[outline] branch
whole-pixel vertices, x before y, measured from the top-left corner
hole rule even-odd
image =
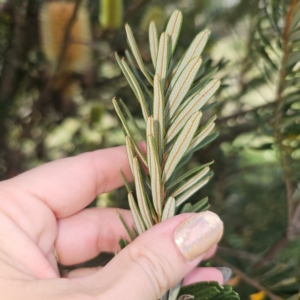
[[[65,57],[69,44],[71,41],[70,37],[72,28],[73,28],[74,23],[76,20],[77,14],[81,4],[82,4],[83,0],[76,0],[76,1],[73,13],[69,21],[66,26],[65,31],[65,32],[60,52],[55,69],[54,74],[49,78],[47,83],[46,84],[37,101],[38,104],[43,98],[45,98],[48,94],[52,87],[57,74],[58,74],[61,66]]]
[[[285,233],[284,235],[279,238],[267,251],[255,265],[255,267],[262,267],[273,261],[278,252],[282,250],[282,248],[284,248],[288,242],[288,239]]]
[[[83,0],[77,0],[75,5],[73,13],[66,27],[63,41],[59,57],[57,62],[56,69],[54,76],[58,73],[62,63],[65,57],[68,46],[69,46],[70,40],[71,31],[76,20],[77,14]]]
[[[226,122],[229,120],[234,118],[235,120],[238,117],[243,116],[249,113],[254,113],[261,109],[268,108],[268,107],[272,107],[275,103],[276,102],[271,102],[266,104],[265,104],[254,108],[249,110],[243,111],[238,112],[226,117],[218,119],[216,119],[216,124],[218,124]]]
[[[257,259],[257,255],[249,253],[245,251],[239,250],[234,249],[222,246],[218,246],[217,251],[224,255],[228,256],[228,255],[241,258],[241,259],[245,259],[249,261],[250,260],[252,261]]]
[[[216,256],[214,259],[215,261],[221,265],[228,267],[245,282],[257,289],[257,290],[262,291],[272,300],[282,300],[284,299],[274,294],[268,289],[262,285],[257,281],[256,280],[251,278],[243,272],[227,262],[220,258],[221,257]]]
[[[292,219],[293,207],[292,199],[293,191],[293,186],[290,174],[290,169],[288,165],[287,156],[286,156],[284,147],[282,143],[283,138],[279,127],[282,119],[282,114],[281,110],[283,101],[283,94],[285,86],[285,80],[287,75],[286,70],[286,66],[288,58],[290,47],[290,28],[294,9],[297,3],[297,0],[291,0],[289,8],[286,17],[285,27],[282,34],[283,48],[283,53],[280,67],[279,78],[279,82],[276,99],[275,98],[276,105],[274,111],[274,119],[273,128],[275,140],[278,146],[280,156],[284,172],[284,179],[286,188],[286,192],[288,211],[288,230],[290,227]]]

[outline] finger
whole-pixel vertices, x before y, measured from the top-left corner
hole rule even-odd
[[[201,268],[196,268],[193,270],[184,278],[183,285],[187,285],[203,281],[217,281],[221,286],[224,282],[224,278],[223,275],[221,271],[215,268],[209,267],[199,267]]]
[[[126,210],[110,208],[89,208],[82,211],[69,217],[58,220],[58,235],[55,244],[55,246],[59,262],[65,265],[70,265],[83,262],[93,258],[101,252],[115,252],[120,250],[118,241],[121,236],[130,241],[126,231],[122,223],[119,218],[118,212],[121,214],[129,228],[132,228],[133,222],[130,211]]]
[[[30,193],[42,200],[51,208],[58,218],[67,217],[84,208],[99,194],[110,191],[123,185],[123,182],[120,173],[121,169],[128,180],[132,179],[131,171],[129,166],[125,146],[118,147],[91,152],[79,155],[75,157],[67,158],[55,161],[36,168],[22,174],[8,181],[22,190]]]
[[[151,228],[136,239],[126,247],[100,271],[95,274],[88,277],[89,283],[95,282],[102,282],[103,295],[108,298],[121,299],[122,295],[126,295],[126,299],[137,300],[143,299],[148,300],[158,299],[164,295],[166,291],[172,287],[197,266],[208,250],[218,242],[222,235],[223,229],[223,224],[217,215],[208,211],[197,214],[184,214],[165,221]]]

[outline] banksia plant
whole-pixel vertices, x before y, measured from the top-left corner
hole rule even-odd
[[[120,215],[120,217],[129,235],[132,240],[157,223],[172,217],[177,214],[187,212],[200,212],[209,209],[207,197],[193,204],[187,203],[188,199],[208,182],[212,174],[209,167],[212,162],[198,166],[179,176],[178,171],[191,157],[194,152],[201,148],[217,136],[212,131],[215,125],[215,115],[203,124],[201,120],[204,112],[212,106],[208,102],[220,86],[220,80],[211,78],[213,70],[205,74],[202,64],[201,54],[211,33],[207,29],[199,33],[178,62],[174,61],[173,55],[181,29],[182,15],[180,11],[175,11],[171,17],[164,32],[158,37],[156,26],[152,21],[149,27],[149,39],[151,59],[154,69],[153,73],[148,70],[143,61],[130,27],[126,25],[127,38],[131,52],[126,52],[128,63],[116,54],[117,61],[128,82],[140,104],[146,130],[141,129],[122,100],[113,99],[113,104],[124,128],[125,133],[128,158],[134,178],[135,191],[133,191],[123,175],[128,194],[129,205],[133,216],[135,227],[130,229]],[[237,295],[230,287],[224,288],[215,283],[197,284],[184,289],[184,295],[180,294],[181,281],[163,296],[162,300],[191,299],[239,299]],[[145,141],[147,150],[147,155],[141,151],[138,141]],[[127,245],[128,241],[120,239],[121,249]]]

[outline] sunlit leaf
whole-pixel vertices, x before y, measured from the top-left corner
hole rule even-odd
[[[148,205],[147,195],[145,189],[143,182],[142,176],[138,159],[135,157],[133,160],[133,167],[134,173],[133,171],[134,176],[136,191],[139,209],[144,221],[147,228],[148,229],[153,226],[153,224],[149,206]]]
[[[183,70],[179,77],[178,76],[178,80],[172,89],[168,98],[166,101],[165,109],[165,113],[166,121],[169,121],[176,112],[177,109],[181,103],[193,82],[194,79],[200,67],[202,62],[201,58],[194,58]]]
[[[158,153],[160,163],[162,160],[162,156],[164,149],[164,95],[163,93],[160,79],[158,75],[155,75],[154,80],[154,89],[153,110],[153,114],[154,130],[154,134],[156,138]]]
[[[175,198],[173,197],[169,197],[166,202],[163,210],[162,217],[162,221],[163,221],[172,217],[175,215]]]
[[[196,184],[187,190],[178,197],[177,196],[176,203],[176,207],[180,206],[182,204],[190,197],[206,184],[207,184],[208,180],[209,182],[210,177],[207,177]]]
[[[153,85],[153,81],[151,77],[146,69],[142,59],[134,37],[131,29],[129,25],[127,23],[125,26],[128,42],[130,46],[132,52],[135,58],[140,69],[150,84]]]
[[[171,127],[169,130],[170,132],[172,127],[175,128],[179,126],[182,122],[186,122],[187,119],[195,112],[201,109],[210,99],[218,89],[220,85],[220,80],[216,79],[211,81],[199,91],[186,100],[178,109],[178,113],[174,115],[175,116],[171,119],[175,119],[172,123]]]
[[[171,40],[171,53],[173,53],[176,47],[176,46],[179,36],[181,30],[182,22],[182,15],[181,11],[177,10],[173,12],[170,18],[166,28],[166,33],[170,36]]]
[[[149,151],[146,155],[150,157],[150,159],[148,159],[148,163],[151,181],[151,187],[152,199],[154,207],[159,218],[161,218],[160,217],[162,213],[162,193],[161,174],[159,160],[154,139],[152,135],[148,135],[147,138],[147,144],[149,144]]]
[[[215,162],[213,161],[210,162],[205,164],[204,164],[194,168],[178,178],[179,179],[174,180],[171,182],[167,184],[168,189],[169,189],[185,180],[189,177],[200,171],[208,166],[209,166]]]
[[[178,64],[178,66],[174,68],[175,72],[172,76],[171,74],[172,78],[170,85],[171,90],[182,72],[191,60],[196,57],[200,57],[201,54],[206,44],[210,34],[210,30],[205,30],[201,32],[196,36]]]
[[[133,137],[133,135],[127,122],[122,112],[121,111],[116,99],[114,98],[112,101],[115,109],[121,121],[123,126],[126,133],[131,139],[135,150],[145,165],[146,166],[147,166],[147,162],[145,157],[141,150],[137,144]]]
[[[127,155],[130,167],[130,168],[133,174],[133,158],[136,156],[133,149],[133,144],[131,138],[128,136],[126,136],[126,145]]]
[[[200,120],[201,118],[201,114],[200,112],[196,112],[190,119],[186,124],[182,130],[173,146],[167,159],[166,162],[163,173],[163,182],[166,182],[171,175],[174,170],[181,159],[184,155],[190,144],[199,125]]]
[[[157,29],[155,24],[153,21],[150,23],[149,30],[149,41],[150,51],[152,62],[155,69],[156,67],[158,52],[158,38]]]
[[[198,182],[205,176],[207,175],[210,169],[211,168],[207,167],[202,170],[202,171],[195,175],[191,178],[179,188],[172,193],[172,196],[175,197],[180,194],[187,190]]]
[[[128,199],[130,210],[132,214],[135,225],[137,230],[139,234],[142,234],[146,229],[141,217],[140,214],[139,210],[137,206],[134,198],[131,192],[129,193],[128,194]]]
[[[158,54],[156,67],[155,72],[160,77],[162,89],[163,90],[165,89],[166,75],[167,77],[168,68],[170,57],[170,39],[168,35],[164,32],[161,35],[159,43]]]
[[[188,151],[191,151],[197,147],[209,134],[213,129],[215,127],[215,123],[214,122],[216,118],[216,116],[214,116],[208,121],[206,125],[199,129],[199,133],[195,136],[191,143],[189,148]]]

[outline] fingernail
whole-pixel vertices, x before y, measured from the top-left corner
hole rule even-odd
[[[187,260],[192,260],[206,252],[221,239],[223,232],[223,223],[220,219],[215,213],[209,211],[205,211],[194,215],[183,222],[175,229],[174,234],[174,240],[180,251]]]
[[[224,283],[229,280],[232,274],[232,270],[230,268],[226,267],[216,267],[216,269],[218,269],[222,274]]]

